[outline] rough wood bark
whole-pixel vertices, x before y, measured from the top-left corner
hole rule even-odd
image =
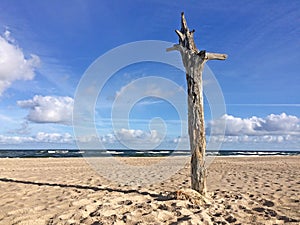
[[[194,34],[195,30],[190,31],[188,27],[183,12],[181,15],[181,30],[175,30],[179,38],[179,43],[168,49],[166,51],[176,50],[180,51],[186,72],[187,85],[188,91],[188,122],[189,128],[188,128],[191,152],[191,189],[198,191],[201,195],[206,195],[206,179],[205,154],[206,148],[205,127],[204,120],[203,97],[202,72],[204,68],[204,64],[209,60],[217,59],[218,60],[224,60],[227,58],[227,54],[207,53],[205,50],[199,51],[194,42]]]

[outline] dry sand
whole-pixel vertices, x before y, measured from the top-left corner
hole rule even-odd
[[[208,189],[212,197],[211,204],[200,206],[195,205],[187,200],[175,200],[168,196],[169,193],[190,186],[189,167],[187,166],[178,172],[168,180],[155,184],[144,186],[117,185],[101,177],[81,158],[68,158],[0,159],[0,224],[100,224],[300,224],[300,156],[285,156],[283,157],[217,157],[208,170]],[[126,160],[132,164],[136,162],[140,165],[144,163],[149,165],[149,158],[131,158]],[[158,166],[156,170],[165,170]]]

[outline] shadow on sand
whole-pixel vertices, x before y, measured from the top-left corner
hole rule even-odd
[[[145,191],[141,191],[134,189],[125,190],[123,189],[117,188],[101,187],[84,185],[66,184],[56,183],[40,182],[21,180],[19,180],[7,178],[0,178],[0,182],[16,183],[32,185],[41,186],[59,187],[64,188],[72,188],[88,190],[99,191],[117,192],[126,194],[130,193],[134,193],[142,195],[148,195],[156,200],[161,201],[165,201],[174,199],[172,196],[168,195],[159,194],[151,193]]]

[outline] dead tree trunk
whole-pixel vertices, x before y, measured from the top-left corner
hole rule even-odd
[[[204,119],[203,98],[202,71],[203,73],[204,65],[208,60],[218,59],[216,60],[224,60],[227,58],[227,54],[208,53],[204,50],[200,51],[196,48],[193,37],[195,30],[190,31],[188,27],[183,12],[181,15],[181,30],[175,30],[175,31],[179,37],[179,43],[168,49],[166,51],[176,50],[180,51],[186,72],[187,85],[188,91],[188,122],[189,128],[188,128],[191,152],[191,188],[197,191],[202,195],[206,195],[206,174],[205,159],[206,143]]]

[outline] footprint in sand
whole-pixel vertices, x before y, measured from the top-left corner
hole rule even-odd
[[[285,216],[278,216],[277,218],[278,220],[282,220],[286,223],[290,222],[293,223],[300,222],[300,220],[298,220]]]
[[[275,205],[274,202],[273,202],[269,200],[263,199],[259,202],[261,202],[263,206],[272,207]]]
[[[277,216],[277,212],[275,210],[263,208],[264,207],[256,207],[251,209],[256,212],[263,213],[267,216],[273,217]]]
[[[224,219],[229,223],[235,223],[237,221],[236,217],[235,219],[232,215],[230,215]]]
[[[259,212],[263,212],[266,210],[262,207],[256,207],[251,209],[254,211]]]

